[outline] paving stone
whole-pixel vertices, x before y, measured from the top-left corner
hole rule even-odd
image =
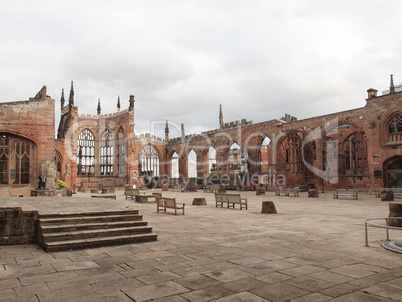
[[[391,300],[374,295],[372,295],[358,291],[359,292],[355,292],[338,297],[331,300],[331,301],[336,302],[354,302],[358,301],[367,302],[389,302],[393,301]]]
[[[311,265],[302,265],[304,266],[300,266],[283,270],[279,271],[281,273],[289,275],[296,277],[306,275],[325,270],[324,268]]]
[[[172,281],[165,282],[149,285],[139,287],[132,289],[122,291],[132,299],[137,302],[145,301],[184,293],[190,290],[177,283]]]
[[[55,271],[62,271],[83,270],[93,268],[98,268],[101,266],[100,265],[93,261],[84,261],[82,262],[78,262],[60,263],[56,263],[51,265],[57,270]]]
[[[238,280],[234,281],[225,283],[221,286],[230,290],[234,292],[240,292],[247,291],[251,289],[261,287],[267,284],[263,282],[252,278],[246,278]]]
[[[381,297],[390,299],[398,301],[398,300],[402,300],[402,293],[401,289],[396,287],[390,286],[386,284],[377,284],[365,289],[362,289],[362,291],[376,295]]]
[[[78,276],[74,271],[71,271],[67,272],[57,272],[49,274],[37,275],[29,277],[24,277],[19,279],[22,285],[26,286],[27,285],[31,285],[37,283],[48,282],[56,280],[60,281],[62,280],[66,280],[75,278]]]
[[[50,291],[50,289],[47,285],[46,283],[37,283],[32,285],[26,286],[21,286],[14,289],[18,297],[20,297],[36,295],[36,294]]]
[[[244,292],[235,294],[222,298],[218,299],[217,302],[230,302],[234,301],[239,302],[262,302],[266,301],[266,300],[251,293],[247,292]]]
[[[263,282],[269,284],[291,279],[294,277],[288,275],[276,272],[271,272],[266,274],[257,276],[254,278]]]
[[[351,280],[353,280],[353,278],[336,273],[329,271],[323,271],[311,274],[310,274],[307,276],[333,283],[334,284],[338,284],[350,281]]]
[[[16,293],[13,289],[9,288],[10,289],[4,289],[0,290],[0,296],[3,301],[9,301],[7,300],[15,298],[17,297]]]
[[[250,290],[250,292],[264,298],[274,302],[287,301],[310,293],[310,292],[294,286],[280,282],[268,285],[258,288]]]
[[[4,280],[0,280],[0,290],[7,289],[16,288],[20,286],[20,284],[17,279],[8,279]]]
[[[245,278],[250,277],[252,277],[252,274],[247,273],[238,269],[237,269],[231,268],[233,269],[229,269],[220,271],[215,271],[208,273],[204,274],[207,276],[222,282],[228,282]]]
[[[180,278],[181,277],[177,275],[170,272],[155,272],[157,273],[153,273],[146,275],[140,275],[135,278],[140,281],[144,284],[151,284],[158,283],[166,281],[173,280]]]
[[[335,284],[322,280],[316,279],[312,277],[306,276],[300,276],[300,277],[289,279],[283,282],[306,290],[312,292],[316,292],[326,288],[332,287]]]
[[[81,298],[91,297],[98,294],[95,289],[94,289],[89,285],[84,284],[78,288],[73,288],[63,289],[52,291],[40,293],[38,293],[39,301],[43,302],[74,301],[80,298],[83,299]]]
[[[289,301],[294,302],[312,302],[310,301],[319,302],[328,301],[332,299],[332,297],[324,295],[320,293],[311,293],[313,294],[309,294],[293,299]]]
[[[195,301],[193,302],[204,301],[214,301],[217,299],[228,296],[233,294],[233,292],[227,289],[220,286],[215,286],[206,288],[198,290],[197,290],[187,293],[180,295],[189,301]]]
[[[195,275],[197,276],[192,276],[183,278],[175,281],[187,288],[191,289],[192,290],[196,290],[217,285],[222,283],[218,281],[202,275]]]
[[[350,266],[337,267],[339,268],[332,269],[329,271],[336,273],[348,276],[354,278],[361,278],[376,274],[374,272],[364,269],[360,268],[353,265],[348,265]]]
[[[333,297],[337,297],[350,293],[360,290],[360,288],[349,284],[343,283],[344,284],[339,284],[335,286],[321,290],[320,292],[325,295]]]

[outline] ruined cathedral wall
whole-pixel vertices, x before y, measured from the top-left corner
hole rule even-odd
[[[35,149],[30,151],[30,164],[29,185],[21,185],[19,188],[11,186],[7,186],[6,190],[12,195],[29,195],[30,189],[38,187],[38,178],[41,173],[47,176],[47,186],[50,190],[55,188],[55,139],[54,135],[55,115],[55,101],[46,95],[46,87],[44,86],[38,95],[28,101],[12,102],[0,104],[0,132],[17,136],[28,140],[33,143]]]

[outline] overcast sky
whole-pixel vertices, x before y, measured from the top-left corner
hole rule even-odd
[[[90,1],[0,0],[0,77],[0,102],[27,100],[46,85],[50,96],[56,100],[56,112],[57,124],[59,119],[61,89],[65,88],[65,96],[68,101],[70,82],[74,81],[75,101],[80,113],[96,114],[97,102],[101,100],[102,114],[115,112],[119,94],[123,109],[128,108],[129,94],[135,94],[135,133],[150,131],[150,121],[166,121],[184,125],[187,134],[218,128],[219,104],[222,104],[225,123],[245,118],[256,123],[279,118],[288,113],[301,119],[365,106],[368,88],[376,88],[380,92],[389,88],[389,75],[394,74],[395,84],[400,84],[402,76],[402,0],[288,0],[284,1],[254,0],[168,0]],[[172,129],[171,137],[179,134]]]

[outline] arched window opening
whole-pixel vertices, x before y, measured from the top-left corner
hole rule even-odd
[[[61,175],[62,168],[62,164],[63,160],[61,155],[56,149],[55,152],[56,173],[57,172],[56,178],[59,180],[63,179],[62,178],[62,173]]]
[[[386,172],[388,187],[393,188],[398,188],[402,187],[402,157],[399,157],[388,165],[386,168]]]
[[[88,129],[84,129],[80,134],[78,139],[77,162],[77,175],[93,175],[95,166],[95,142],[93,133]]]
[[[175,151],[173,155],[172,154],[171,165],[171,172],[172,178],[179,178],[179,157],[177,153]]]
[[[285,151],[286,170],[292,172],[298,172],[302,171],[301,146],[302,147],[300,136],[294,133],[287,137],[283,143],[283,147]]]
[[[125,177],[125,170],[126,154],[125,139],[124,132],[122,128],[120,128],[118,134],[118,153],[117,151],[118,161],[117,159],[119,177]]]
[[[210,173],[217,170],[216,163],[216,150],[211,145],[208,150],[209,169],[209,171]]]
[[[100,167],[101,175],[113,175],[113,136],[111,132],[107,129],[103,134],[101,139],[100,148]]]
[[[345,166],[347,173],[355,175],[363,175],[364,171],[367,167],[368,163],[367,162],[367,140],[363,131],[358,131],[349,136],[344,142]]]
[[[240,169],[240,162],[241,156],[240,151],[240,147],[237,143],[233,143],[230,148],[229,153],[229,169],[231,170],[235,170]]]
[[[30,184],[31,161],[34,150],[34,144],[26,139],[7,134],[0,134],[0,184]]]
[[[268,172],[269,156],[269,152],[271,140],[270,141],[269,137],[265,137],[260,146],[259,153],[260,171],[261,172]]]
[[[402,142],[402,116],[400,115],[398,115],[393,118],[392,118],[388,124],[388,143],[393,143]]]
[[[140,176],[151,176],[149,177],[159,176],[159,156],[154,146],[152,145],[147,145],[142,148],[139,157],[139,166]]]
[[[191,150],[188,155],[188,159],[187,157],[188,163],[188,177],[190,178],[197,177],[197,155],[194,150]]]

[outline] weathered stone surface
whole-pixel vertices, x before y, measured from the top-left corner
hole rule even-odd
[[[20,208],[0,208],[0,244],[3,245],[18,244],[31,243],[35,242],[37,233],[38,213],[37,211],[24,211]]]
[[[207,205],[206,199],[204,198],[194,198],[193,201],[192,205]]]
[[[316,188],[312,189],[309,189],[308,194],[308,198],[318,198],[319,196],[318,189]]]
[[[397,227],[402,227],[402,219],[396,219],[391,217],[402,217],[402,203],[398,202],[390,202],[389,205],[389,216],[388,214],[389,219],[387,219],[387,225]]]
[[[263,213],[276,214],[277,212],[275,205],[273,202],[274,201],[263,201],[262,204],[262,209],[261,213]]]
[[[382,201],[394,201],[394,196],[393,191],[387,190],[383,190],[383,192],[382,190],[380,194],[381,200]]]

